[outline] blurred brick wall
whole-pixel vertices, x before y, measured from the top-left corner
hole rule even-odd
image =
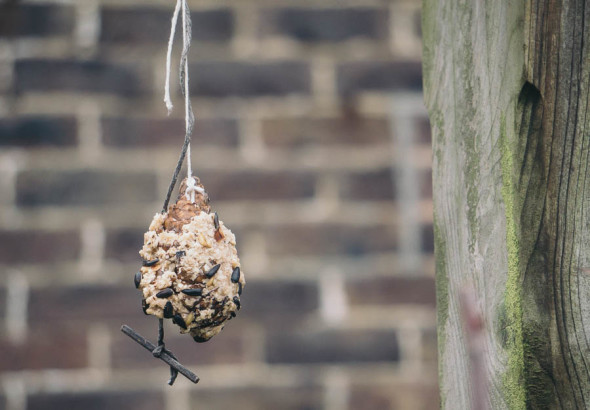
[[[432,242],[431,163],[429,128],[421,96],[420,1],[334,0],[191,0],[194,42],[190,57],[191,90],[197,122],[193,142],[193,163],[222,219],[236,234],[247,281],[241,314],[209,343],[198,345],[169,327],[167,345],[203,379],[196,387],[180,376],[174,388],[167,387],[168,369],[118,330],[123,322],[154,340],[158,321],[141,313],[139,292],[131,285],[144,230],[162,202],[183,138],[183,110],[177,86],[174,98],[177,110],[168,118],[162,101],[165,49],[173,0],[63,0],[5,1],[0,3],[0,331],[0,409],[315,409],[433,409],[438,407]]]

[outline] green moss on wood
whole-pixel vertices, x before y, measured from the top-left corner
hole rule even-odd
[[[434,219],[434,234],[435,248],[436,270],[436,292],[437,314],[437,338],[439,357],[439,380],[442,384],[444,375],[442,361],[446,340],[446,325],[448,321],[449,309],[448,279],[446,265],[446,245],[437,223],[437,219],[435,214]],[[441,397],[443,403],[445,397]]]
[[[506,131],[505,118],[501,122],[501,139],[502,159],[501,163],[502,171],[502,195],[505,207],[507,251],[508,255],[508,272],[505,293],[506,326],[504,330],[506,338],[506,350],[508,357],[507,369],[503,377],[504,396],[508,407],[512,410],[526,408],[526,393],[524,379],[524,351],[522,327],[522,307],[521,278],[519,257],[520,253],[517,222],[515,218],[515,191],[512,180],[513,160],[513,152]]]

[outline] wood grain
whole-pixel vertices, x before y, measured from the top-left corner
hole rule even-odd
[[[584,409],[590,407],[590,261],[590,184],[588,176],[590,118],[587,114],[590,62],[588,54],[590,10],[583,1],[475,2],[424,0],[423,17],[425,97],[433,129],[435,225],[439,335],[440,377],[443,408],[469,408],[471,390],[464,334],[458,308],[460,287],[472,283],[477,291],[487,335],[486,342],[490,408],[545,408]]]

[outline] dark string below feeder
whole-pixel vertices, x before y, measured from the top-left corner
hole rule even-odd
[[[172,22],[172,28],[168,56],[170,57],[171,48],[174,35],[175,25],[179,10],[182,5],[183,29],[183,46],[180,65],[180,83],[183,96],[185,100],[185,121],[186,125],[184,143],[165,198],[163,206],[162,213],[166,212],[181,169],[186,155],[190,148],[191,137],[194,125],[194,115],[192,111],[192,107],[188,93],[188,76],[187,61],[191,40],[192,26],[189,9],[186,0],[178,0],[174,16]],[[173,385],[179,372],[195,384],[199,382],[199,377],[181,364],[174,355],[174,354],[165,348],[164,337],[164,328],[163,319],[159,318],[158,341],[158,345],[156,346],[145,338],[126,325],[121,326],[121,331],[148,350],[152,352],[153,356],[162,360],[170,366],[170,377],[168,384]],[[152,261],[144,261],[143,266],[150,266],[160,261],[157,259]],[[189,162],[189,177],[191,176],[190,167]],[[166,88],[167,93],[169,93],[167,82]],[[167,68],[169,69],[169,58]],[[167,109],[172,109],[170,105]],[[189,161],[190,163],[190,151],[189,153]]]

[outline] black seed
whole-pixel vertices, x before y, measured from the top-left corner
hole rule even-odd
[[[219,220],[217,212],[215,212],[214,215],[214,223],[215,229],[219,229]]]
[[[135,273],[134,278],[134,283],[136,288],[138,288],[140,284],[142,277],[141,271],[139,271]]]
[[[174,315],[172,303],[169,301],[168,301],[165,306],[163,312],[164,318],[170,318]]]
[[[231,318],[235,318],[237,316],[236,313],[237,312],[231,311],[230,314]]]
[[[183,329],[187,329],[186,323],[185,322],[180,314],[175,314],[172,319],[174,323],[183,328]]]
[[[220,267],[220,264],[217,264],[209,270],[206,274],[207,277],[210,278],[211,278],[216,274]]]
[[[193,336],[193,340],[198,343],[202,343],[206,342],[211,338],[206,338],[198,335],[194,335],[196,336]]]
[[[242,284],[240,281],[238,284],[238,294],[241,295],[242,293]]]
[[[241,303],[239,297],[235,296],[233,297],[233,301],[236,306],[239,311],[241,307]]]
[[[149,261],[143,260],[142,264],[147,267],[152,266],[158,263],[159,262],[159,258],[156,258],[156,259]]]
[[[158,292],[156,295],[157,298],[167,298],[173,295],[174,291],[170,288],[166,288]]]
[[[240,267],[236,267],[233,271],[231,277],[231,281],[234,283],[238,283],[240,278]]]
[[[146,314],[147,316],[147,310],[149,307],[149,305],[147,304],[145,299],[142,299],[142,309],[145,315]]]
[[[182,292],[183,293],[189,296],[201,296],[202,294],[202,288],[194,288],[190,289],[183,289]]]
[[[176,253],[176,258],[179,259],[187,254],[186,253],[185,251],[179,251],[177,252]]]

